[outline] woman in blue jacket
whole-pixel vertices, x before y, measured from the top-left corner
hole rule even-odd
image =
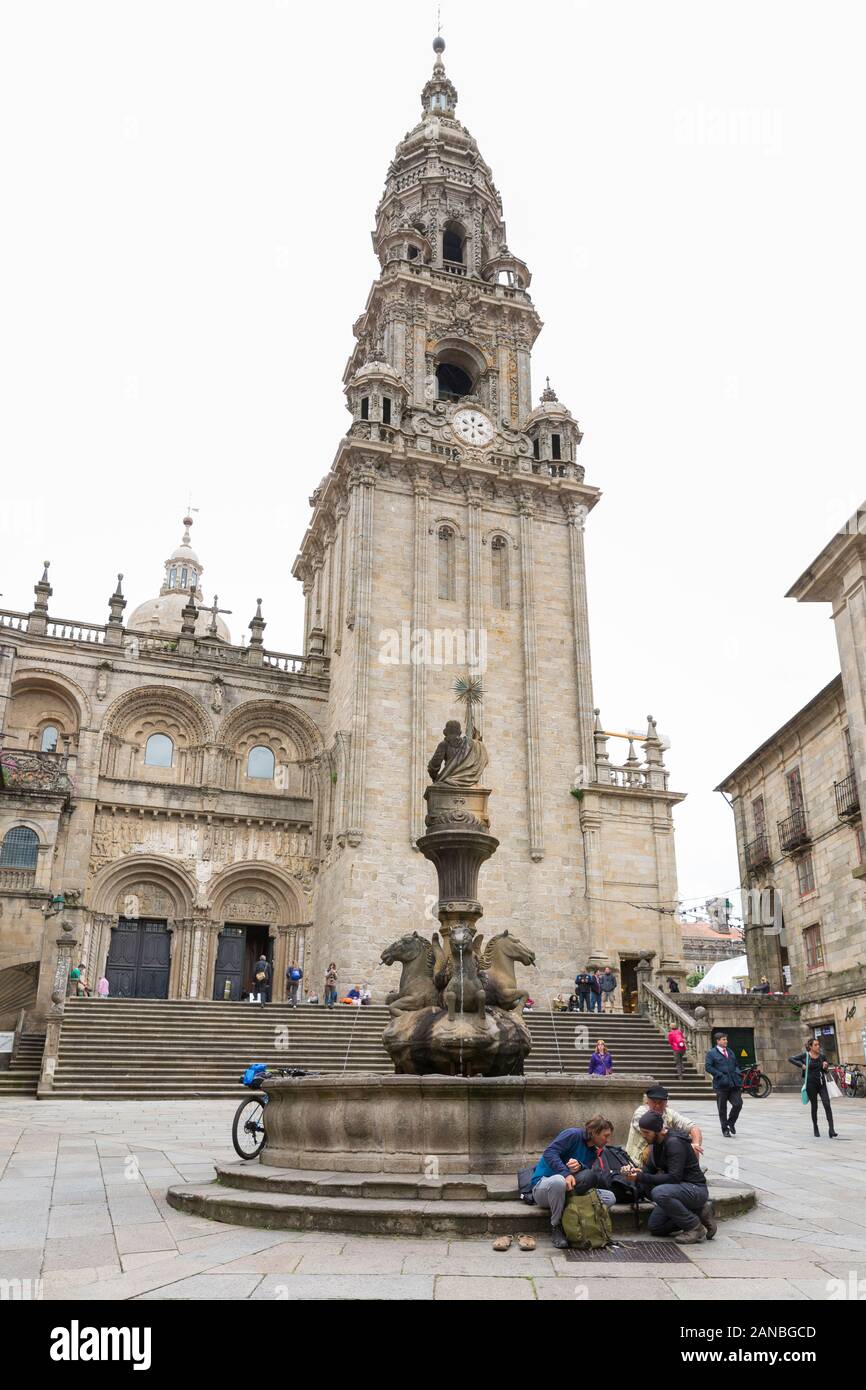
[[[608,1076],[613,1068],[613,1059],[603,1040],[599,1038],[594,1051],[589,1058],[588,1075]]]

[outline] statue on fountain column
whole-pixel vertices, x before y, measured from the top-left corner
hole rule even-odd
[[[466,734],[462,734],[460,721],[448,720],[443,731],[444,736],[428,764],[428,772],[432,781],[442,787],[467,788],[480,787],[482,775],[488,764],[489,758],[480,733],[468,725]]]

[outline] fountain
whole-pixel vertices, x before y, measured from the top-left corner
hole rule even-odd
[[[531,1039],[521,1011],[528,994],[517,987],[513,964],[534,965],[535,955],[507,930],[491,938],[485,950],[476,925],[483,912],[477,893],[480,869],[498,847],[498,841],[491,835],[488,809],[489,789],[480,784],[489,759],[473,715],[482,698],[480,677],[458,681],[456,691],[467,712],[465,734],[456,719],[445,724],[444,736],[427,767],[432,780],[425,792],[427,833],[418,840],[418,848],[437,869],[439,892],[436,914],[442,929],[429,940],[414,932],[389,945],[380,957],[385,964],[403,963],[399,988],[385,998],[393,1018],[382,1038],[398,1074],[466,1076],[523,1075],[523,1061],[531,1049]]]
[[[527,994],[515,980],[515,964],[534,965],[534,955],[507,928],[485,941],[476,928],[483,911],[478,896],[479,870],[499,846],[490,832],[487,789],[481,782],[489,759],[473,715],[481,695],[479,681],[459,681],[457,695],[466,708],[466,731],[451,720],[429,765],[426,829],[417,846],[438,871],[438,931],[429,938],[412,929],[382,952],[382,963],[402,966],[398,988],[386,997],[391,1017],[382,1039],[395,1067],[395,1075],[340,1073],[267,1079],[266,1144],[258,1164],[217,1164],[217,1181],[203,1186],[188,1184],[168,1189],[170,1206],[236,1224],[275,1228],[429,1236],[484,1235],[546,1229],[548,1213],[516,1201],[516,1172],[537,1158],[557,1132],[600,1111],[613,1121],[617,1142],[624,1143],[632,1114],[652,1076],[620,1073],[603,1078],[564,1071],[522,1075],[531,1040],[521,1012]],[[746,1209],[754,1203],[754,1192],[742,1185],[715,1179],[712,1192],[719,1216]],[[619,1226],[634,1220],[630,1208],[614,1209]]]

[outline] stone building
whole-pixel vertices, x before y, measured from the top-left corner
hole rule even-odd
[[[53,985],[53,955],[61,906],[78,920],[76,947],[91,990],[106,971],[112,993],[149,997],[238,997],[250,986],[252,961],[262,948],[273,958],[278,996],[286,962],[301,956],[312,917],[317,760],[321,752],[320,726],[328,692],[327,661],[265,650],[260,605],[251,621],[247,646],[232,645],[217,607],[202,609],[201,563],[191,548],[188,517],[181,545],[169,557],[158,597],[139,606],[124,627],[120,576],[105,625],[57,620],[49,615],[50,586],[46,566],[30,613],[0,612],[0,973],[0,1015],[33,1002],[34,962],[41,962],[36,1013],[45,1014]]]
[[[514,929],[537,952],[540,993],[567,985],[579,964],[613,962],[632,994],[638,953],[650,950],[658,975],[683,975],[681,936],[674,915],[676,888],[672,806],[682,798],[670,790],[655,722],[649,720],[641,762],[631,741],[626,761],[615,766],[593,701],[584,557],[584,526],[600,495],[577,459],[582,435],[576,419],[548,385],[533,406],[532,349],[542,324],[530,297],[531,270],[508,246],[502,201],[478,146],[456,116],[457,92],[445,72],[439,39],[434,70],[422,93],[420,120],[399,143],[388,170],[372,233],[380,270],[354,328],[356,342],[343,376],[351,424],[313,498],[313,514],[294,569],[307,594],[305,650],[329,655],[331,685],[323,737],[334,772],[323,818],[315,945],[317,970],[333,955],[355,976],[367,976],[383,945],[415,924],[432,928],[433,876],[415,846],[424,829],[425,767],[446,719],[460,714],[451,691],[458,672],[483,674],[483,735],[489,749],[492,829],[502,846],[482,873],[483,930]],[[370,983],[384,987],[382,968]]]
[[[246,645],[232,644],[216,600],[208,611],[189,528],[166,562],[159,594],[125,618],[119,582],[105,624],[54,620],[47,569],[30,613],[0,612],[0,729],[4,751],[0,827],[0,1009],[10,1010],[41,960],[37,1014],[57,990],[58,921],[74,913],[77,945],[91,989],[107,968],[112,991],[153,997],[236,998],[249,986],[252,961],[262,947],[272,955],[278,999],[286,963],[296,957],[317,982],[333,957],[344,985],[368,978],[376,998],[393,985],[379,954],[397,935],[435,929],[434,875],[415,845],[424,828],[425,765],[455,707],[454,677],[482,673],[486,690],[480,726],[490,751],[491,814],[501,847],[481,877],[485,934],[507,927],[531,945],[539,961],[538,999],[569,984],[578,965],[612,963],[632,999],[638,958],[650,955],[657,978],[684,977],[671,809],[683,796],[669,789],[662,742],[650,717],[645,737],[605,732],[593,701],[583,529],[601,494],[577,459],[581,428],[549,384],[533,406],[531,350],[542,325],[529,295],[530,270],[508,247],[501,199],[475,141],[456,118],[457,93],[444,71],[439,39],[433,76],[423,90],[421,120],[397,147],[372,233],[380,270],[359,320],[344,382],[351,424],[313,498],[311,519],[294,568],[307,600],[301,656],[267,651],[259,606]],[[629,752],[612,761],[609,738]]]
[[[719,789],[732,799],[742,882],[748,891],[749,918],[745,932],[751,979],[767,976],[775,990],[788,987],[799,999],[802,1022],[820,1032],[826,1051],[844,1060],[862,1058],[866,1034],[866,857],[861,809],[866,791],[864,716],[866,709],[866,507],[841,530],[787,594],[801,602],[831,602],[843,671],[721,782]]]
[[[688,975],[698,972],[705,973],[712,965],[721,960],[731,959],[744,953],[744,940],[742,931],[736,928],[714,926],[708,921],[690,921],[682,924],[683,956]]]

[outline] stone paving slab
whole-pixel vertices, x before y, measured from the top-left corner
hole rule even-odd
[[[42,1278],[46,1299],[204,1299],[269,1301],[378,1299],[385,1300],[562,1301],[825,1300],[832,1296],[833,1281],[866,1280],[866,1104],[850,1103],[837,1117],[844,1139],[832,1144],[813,1141],[797,1097],[777,1097],[745,1106],[735,1142],[722,1139],[712,1101],[685,1107],[705,1130],[704,1162],[710,1173],[749,1183],[759,1191],[755,1210],[721,1224],[715,1241],[687,1248],[688,1263],[680,1265],[571,1263],[540,1238],[536,1252],[493,1253],[489,1238],[407,1238],[300,1231],[268,1231],[225,1225],[177,1212],[165,1201],[165,1188],[183,1180],[210,1181],[214,1162],[235,1162],[228,1138],[234,1101],[38,1102],[24,1096],[0,1102],[0,1278]]]

